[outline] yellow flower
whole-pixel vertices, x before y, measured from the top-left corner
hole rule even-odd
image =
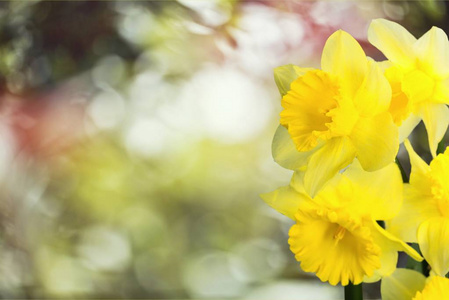
[[[398,150],[398,130],[388,110],[391,97],[391,88],[381,69],[377,63],[367,59],[363,50],[354,38],[344,31],[339,30],[329,37],[323,50],[321,62],[322,70],[305,69],[290,65],[280,67],[275,70],[275,80],[283,97],[281,103],[284,109],[281,113],[280,123],[283,127],[278,128],[273,141],[273,156],[280,165],[293,170],[306,169],[304,180],[306,191],[313,196],[331,178],[340,170],[350,164],[356,156],[365,170],[375,171],[392,162]]]
[[[377,19],[372,21],[368,31],[368,38],[371,43],[384,53],[389,60],[385,74],[392,87],[392,98],[390,108],[395,123],[399,126],[400,141],[406,138],[422,118],[427,129],[429,144],[432,155],[436,155],[437,144],[442,140],[449,123],[449,110],[445,104],[449,104],[449,41],[443,30],[433,27],[418,40],[399,24],[382,19]]]
[[[449,148],[447,148],[444,154],[440,154],[428,165],[415,153],[409,141],[405,139],[405,145],[410,157],[412,168],[409,184],[405,184],[404,189],[404,203],[397,217],[388,222],[388,226],[391,231],[407,242],[418,242],[423,255],[431,267],[433,272],[443,277],[449,270],[449,258],[447,246],[449,243]]]
[[[296,221],[289,233],[289,242],[291,251],[295,254],[296,259],[301,262],[301,268],[307,272],[314,272],[323,281],[327,281],[333,285],[340,283],[345,286],[350,282],[357,284],[363,281],[370,282],[379,280],[381,276],[390,274],[395,270],[397,259],[397,251],[407,251],[414,259],[421,260],[419,254],[403,242],[386,231],[376,223],[376,220],[387,220],[393,218],[399,211],[402,201],[402,181],[400,173],[396,165],[392,163],[380,170],[372,172],[365,172],[356,159],[343,173],[336,174],[321,191],[313,198],[307,195],[304,186],[304,172],[295,172],[289,186],[283,187],[273,192],[261,196],[272,207]]]
[[[381,294],[383,300],[442,300],[449,299],[449,279],[438,276],[433,276],[427,279],[420,273],[414,270],[402,269],[397,269],[394,273],[389,276],[383,278],[381,285]]]

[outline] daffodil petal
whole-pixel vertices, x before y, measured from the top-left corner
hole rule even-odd
[[[421,120],[421,118],[412,113],[411,113],[407,119],[405,119],[399,127],[399,143],[402,143],[411,133]]]
[[[433,26],[431,29],[418,39],[418,40],[414,45],[414,50],[420,60],[420,66],[426,73],[433,74],[441,77],[445,77],[449,76],[449,42],[446,33],[441,29]]]
[[[305,172],[303,171],[295,171],[290,182],[290,186],[297,192],[303,194],[307,194],[305,189],[304,182],[304,178]]]
[[[324,184],[342,169],[351,163],[355,155],[355,150],[350,140],[344,136],[340,138],[334,138],[326,142],[324,146],[315,152],[311,157],[304,176],[304,185],[307,192],[313,198],[319,190],[324,186]]]
[[[435,157],[438,144],[441,141],[445,134],[449,124],[449,111],[448,107],[444,104],[425,103],[418,112],[418,115],[422,118],[426,128],[428,136],[429,146],[432,155]]]
[[[410,184],[404,184],[404,201],[401,209],[398,215],[392,220],[387,222],[387,226],[390,232],[407,242],[417,242],[417,230],[419,225],[426,220],[441,215],[437,207],[434,203],[432,191],[431,192],[432,183],[431,179],[428,175],[430,168],[414,150],[411,145],[408,139],[403,142],[409,154],[411,166]]]
[[[308,160],[311,155],[321,147],[321,145],[316,146],[315,148],[309,151],[303,152],[299,152],[289,134],[287,129],[283,126],[279,125],[274,136],[272,144],[272,154],[275,161],[281,166],[287,169],[294,170],[298,170],[306,166]]]
[[[376,223],[376,221],[372,221],[371,226],[371,231],[374,242],[379,246],[382,250],[380,257],[381,266],[376,270],[372,276],[364,278],[364,282],[374,282],[380,280],[382,277],[391,275],[396,268],[398,257],[398,251],[404,251],[408,254],[414,259],[420,261],[422,260],[422,257],[412,248],[402,241],[385,230]]]
[[[388,230],[393,234],[408,242],[417,242],[417,231],[420,224],[428,219],[439,216],[440,214],[437,207],[434,203],[433,197],[431,189],[432,185],[431,179],[428,175],[430,168],[414,150],[411,145],[408,139],[403,142],[409,154],[411,165],[411,169],[410,184],[404,184],[404,201],[401,209],[398,215],[393,219],[386,222]]]
[[[363,210],[370,213],[375,220],[387,220],[392,218],[397,215],[402,205],[403,193],[403,184],[400,171],[395,163],[392,163],[377,171],[371,172],[364,171],[357,159],[344,171],[343,176],[349,177],[355,188],[357,188],[363,196],[356,204],[365,206]]]
[[[383,248],[380,256],[380,260],[381,268],[375,270],[373,275],[369,277],[365,276],[363,280],[363,282],[367,283],[371,283],[376,282],[382,279],[382,277],[386,276],[390,274],[395,270],[398,258],[398,254],[397,251],[385,251]]]
[[[274,69],[274,76],[275,82],[281,95],[284,96],[290,89],[291,83],[299,77],[304,75],[304,74],[313,69],[307,68],[301,68],[297,66],[291,64],[287,65],[281,66]]]
[[[259,195],[266,203],[277,211],[283,214],[292,219],[299,208],[300,204],[305,200],[310,199],[304,194],[298,193],[295,189],[290,186],[286,186],[278,189],[272,192]]]
[[[389,276],[383,277],[381,284],[381,295],[383,300],[409,300],[413,298],[417,292],[423,290],[425,285],[426,280],[425,276],[420,273],[416,271],[402,268],[398,268]]]
[[[416,38],[408,32],[405,28],[398,24],[384,19],[376,19],[371,22],[368,31],[368,39],[370,43],[383,52],[386,57],[393,62],[407,68],[414,63],[413,45],[416,41]]]
[[[373,116],[388,110],[392,94],[391,88],[389,82],[383,74],[383,72],[377,63],[369,60],[368,67],[369,67],[367,75],[362,83],[355,96],[354,103],[361,116]]]
[[[407,138],[404,142],[404,145],[409,155],[411,166],[412,176],[419,173],[422,174],[426,174],[430,169],[429,165],[415,152],[409,140]],[[411,180],[412,182],[412,177]]]
[[[324,47],[321,60],[321,64],[322,70],[333,74],[343,79],[342,82],[343,86],[350,96],[352,98],[362,83],[365,76],[368,70],[368,63],[365,53],[357,41],[349,34],[341,30],[338,30],[329,37]]]
[[[417,231],[420,224],[430,218],[440,216],[438,209],[433,202],[432,194],[428,195],[430,192],[430,182],[427,182],[428,186],[422,191],[420,189],[407,184],[404,185],[404,202],[398,215],[394,218],[386,222],[388,230],[393,234],[399,237],[406,242],[414,243],[418,242],[417,237]],[[424,186],[425,182],[421,185]]]
[[[383,251],[402,251],[408,254],[412,258],[417,261],[422,261],[423,257],[410,246],[400,239],[381,227],[380,227],[374,220],[372,224],[374,229],[373,232],[373,236],[375,236],[375,240],[377,244],[381,247]],[[385,276],[390,274],[382,274]]]
[[[371,226],[371,230],[374,242],[383,250],[380,256],[380,268],[374,271],[373,275],[369,277],[365,277],[363,281],[368,282],[374,282],[380,280],[382,277],[387,276],[394,272],[398,259],[398,251],[404,251],[414,259],[418,261],[422,261],[422,257],[411,247],[399,239],[388,232],[377,224],[376,221],[372,221]]]
[[[360,118],[358,122],[355,126],[350,137],[356,149],[357,156],[363,168],[368,171],[374,171],[384,167],[390,163],[393,162],[398,151],[399,146],[398,137],[398,128],[393,122],[391,115],[387,112],[371,118]]]
[[[445,276],[449,269],[449,253],[447,250],[447,246],[449,243],[449,219],[438,217],[426,221],[419,226],[418,231],[418,240],[421,251],[424,257],[431,267],[434,272],[440,276]]]

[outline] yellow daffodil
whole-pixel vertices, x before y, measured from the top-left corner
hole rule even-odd
[[[275,70],[275,80],[283,97],[281,103],[284,109],[280,114],[282,127],[278,128],[273,141],[273,156],[280,165],[293,170],[306,169],[304,179],[306,191],[312,196],[331,178],[350,163],[357,156],[364,170],[371,171],[378,170],[392,162],[398,150],[398,130],[388,110],[391,97],[391,88],[381,69],[377,63],[367,59],[363,50],[354,38],[344,31],[339,30],[330,36],[324,47],[321,62],[321,70],[299,68],[291,65],[280,67]]]
[[[385,73],[392,87],[392,96],[390,111],[396,124],[399,125],[400,141],[406,138],[422,118],[427,130],[429,145],[432,155],[436,155],[437,146],[446,132],[449,122],[449,108],[445,105],[449,103],[449,41],[443,30],[433,27],[418,40],[404,28],[396,23],[382,19],[377,19],[372,21],[368,31],[368,40],[385,54],[389,61]]]
[[[413,149],[408,140],[405,140],[405,145],[410,157],[412,168],[410,178],[410,183],[405,185],[404,190],[404,203],[402,208],[397,217],[388,222],[388,226],[392,232],[400,237],[407,242],[418,242],[423,255],[428,262],[435,274],[442,276],[449,272],[449,253],[447,247],[449,243],[449,148],[447,148],[444,154],[440,154],[428,165],[419,157]]]
[[[433,276],[427,279],[420,273],[414,270],[402,269],[397,269],[394,273],[389,276],[383,278],[381,286],[381,294],[383,300],[442,300],[449,299],[449,279],[438,276]]]
[[[358,284],[363,281],[370,282],[379,280],[381,276],[388,275],[395,271],[397,260],[397,251],[405,251],[417,260],[421,259],[418,253],[406,244],[380,227],[376,221],[392,219],[398,212],[402,202],[402,179],[397,166],[393,163],[380,170],[371,172],[364,171],[359,161],[355,160],[343,173],[337,173],[313,199],[306,193],[304,185],[304,172],[299,171],[295,172],[289,186],[283,187],[273,192],[262,195],[263,199],[276,210],[296,221],[289,231],[289,242],[291,251],[295,254],[296,259],[301,262],[301,268],[307,272],[314,272],[323,281],[327,281],[333,285],[340,283],[345,286],[350,282]]]

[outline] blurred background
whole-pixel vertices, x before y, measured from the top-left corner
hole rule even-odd
[[[360,41],[368,55],[381,61],[382,55],[366,42],[366,31],[371,18],[383,17],[401,23],[418,37],[433,25],[448,29],[447,3],[439,1],[299,1],[175,0],[169,1],[17,1],[0,3],[0,298],[83,298],[224,299],[338,299],[343,297],[341,288],[333,288],[301,270],[288,248],[287,234],[292,222],[265,205],[258,195],[288,183],[291,173],[274,163],[271,156],[271,141],[279,120],[280,97],[273,79],[273,68],[290,62],[304,67],[318,67],[322,48],[328,36],[337,29],[344,29]],[[422,142],[421,152],[425,153],[427,145],[425,131],[418,127],[414,139]],[[379,295],[367,289],[367,297],[375,298]]]

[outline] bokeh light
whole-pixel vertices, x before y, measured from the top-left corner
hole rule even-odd
[[[271,140],[279,120],[280,98],[273,79],[273,67],[291,63],[307,67],[318,67],[322,48],[327,37],[336,29],[344,29],[357,38],[370,56],[381,60],[381,54],[366,42],[366,30],[371,18],[386,17],[406,25],[418,35],[434,24],[447,30],[447,3],[435,1],[291,1],[180,0],[176,1],[23,1],[3,2],[0,6],[0,229],[0,298],[79,298],[218,299],[341,299],[341,289],[323,285],[314,277],[301,271],[286,243],[291,220],[274,212],[257,196],[286,183],[292,173],[274,164],[271,155]],[[425,152],[426,138],[420,127],[412,138],[424,141],[418,151]],[[374,298],[379,296],[368,288],[367,292]]]

